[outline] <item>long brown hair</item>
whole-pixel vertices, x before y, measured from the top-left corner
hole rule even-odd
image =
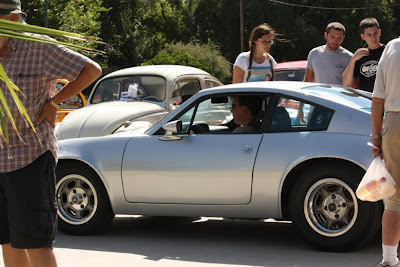
[[[272,34],[273,37],[275,37],[275,31],[269,24],[265,23],[259,25],[252,30],[251,36],[249,41],[250,55],[248,73],[246,80],[246,82],[248,81],[250,77],[252,64],[252,60],[254,53],[255,48],[256,46],[255,41],[256,41],[264,35],[267,34]],[[271,67],[272,69],[272,64]]]

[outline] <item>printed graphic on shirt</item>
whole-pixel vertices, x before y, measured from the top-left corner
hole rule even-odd
[[[363,76],[367,77],[371,77],[375,75],[377,70],[378,63],[379,62],[375,60],[371,60],[362,64],[360,68],[360,72]]]
[[[252,67],[249,81],[252,82],[269,80],[271,78],[272,74],[270,66],[267,67],[263,66],[261,67]],[[267,78],[268,77],[270,78]]]

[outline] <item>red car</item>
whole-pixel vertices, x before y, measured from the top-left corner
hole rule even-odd
[[[307,60],[299,60],[297,61],[290,61],[279,63],[277,65],[275,69],[275,76],[277,81],[303,81],[305,73],[307,66]]]

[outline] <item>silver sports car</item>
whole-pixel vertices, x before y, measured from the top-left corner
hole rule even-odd
[[[261,82],[230,85],[203,90],[191,97],[178,108],[159,121],[134,121],[121,131],[107,136],[63,140],[59,142],[59,161],[57,169],[57,193],[59,209],[59,230],[72,234],[90,234],[106,229],[116,214],[163,216],[202,216],[250,219],[262,219],[269,218],[292,221],[307,241],[318,249],[330,251],[343,251],[355,249],[369,241],[379,231],[383,206],[382,202],[362,202],[356,198],[355,190],[373,158],[367,145],[371,128],[370,115],[371,97],[357,90],[330,85],[296,82]],[[258,97],[260,105],[256,119],[259,129],[253,134],[241,134],[233,132],[236,127],[232,115],[232,96],[252,95]]]
[[[149,66],[137,66],[116,71],[109,74],[100,79],[95,85],[88,99],[86,107],[71,112],[56,127],[57,140],[75,138],[108,135],[125,129],[125,125],[129,124],[135,120],[148,121],[161,119],[171,111],[175,109],[182,103],[192,95],[202,89],[223,85],[220,81],[208,73],[200,69],[188,66],[172,65],[153,65]]]

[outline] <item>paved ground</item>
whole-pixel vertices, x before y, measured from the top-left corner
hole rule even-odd
[[[56,241],[55,250],[58,261],[60,267],[93,266],[138,266],[143,267],[152,266],[189,266],[198,267],[225,266],[310,267],[316,266],[333,267],[367,267],[378,266],[378,261],[382,258],[379,238],[366,247],[357,251],[348,253],[331,253],[316,251],[304,242],[290,223],[278,223],[271,221],[264,222],[256,221],[224,220],[220,218],[202,218],[198,220],[187,218],[126,217],[122,216],[116,218],[110,230],[105,234],[94,236],[70,236],[59,233]],[[5,266],[0,262],[1,267]]]

